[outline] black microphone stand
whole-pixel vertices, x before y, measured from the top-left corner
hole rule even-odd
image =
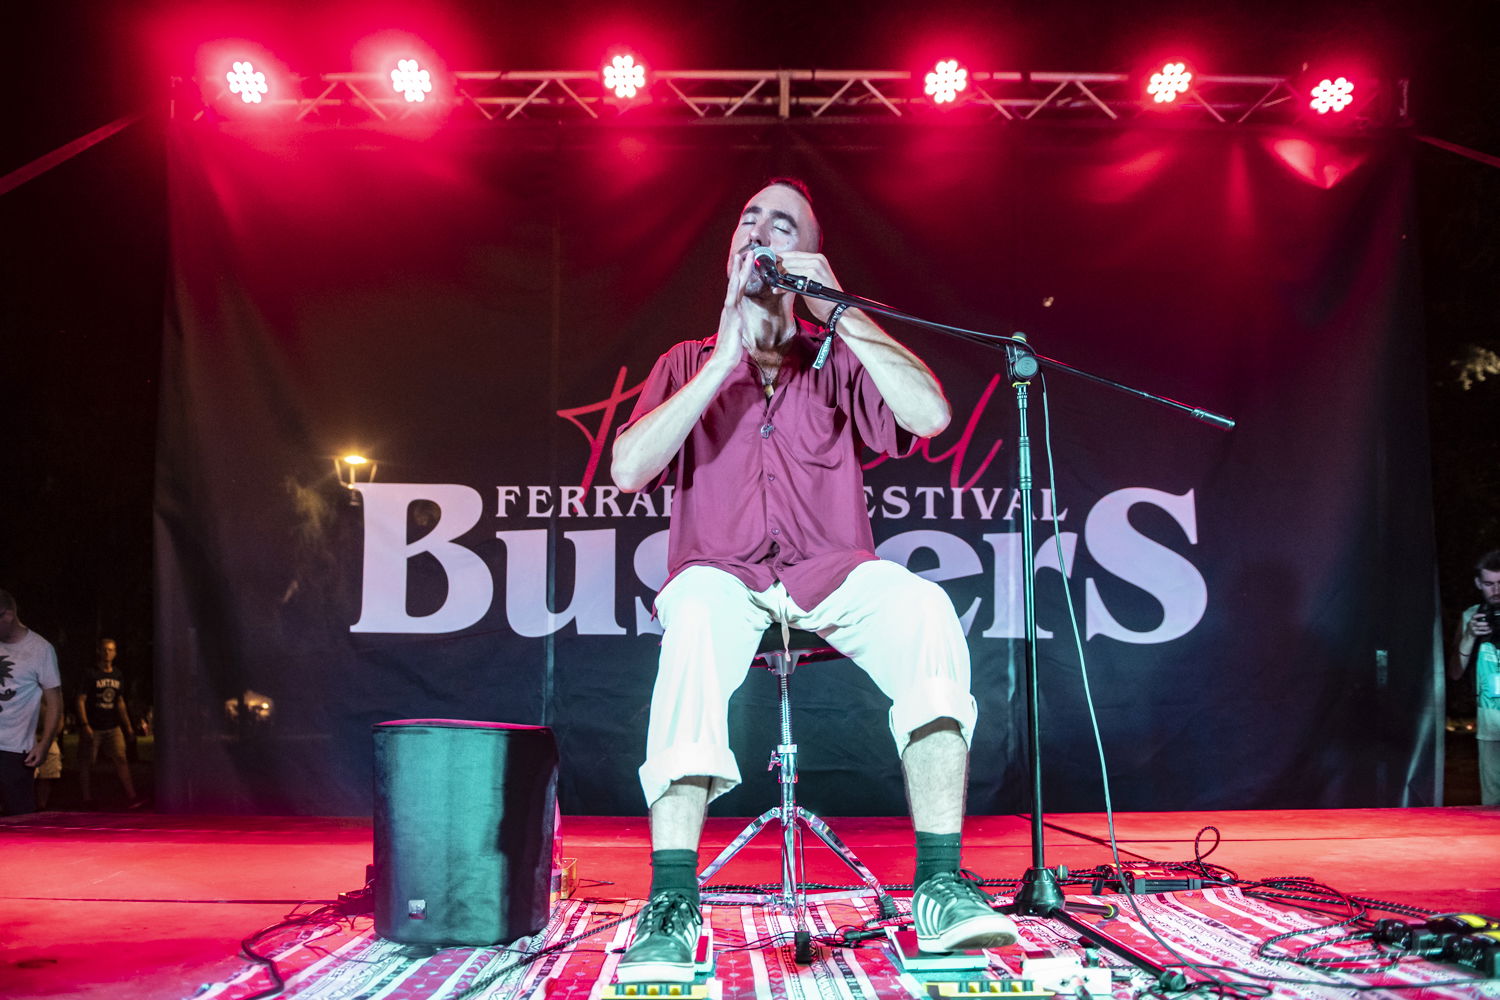
[[[775,280],[777,285],[802,295],[860,308],[991,348],[1004,347],[1008,371],[1016,396],[1018,427],[1016,443],[1018,485],[1022,526],[1024,639],[1032,809],[1030,820],[1031,863],[1011,904],[1000,908],[1007,913],[1057,919],[1084,937],[1117,954],[1154,977],[1162,989],[1183,990],[1188,984],[1185,976],[1107,936],[1075,915],[1079,912],[1114,917],[1116,906],[1067,900],[1058,881],[1067,877],[1066,867],[1048,868],[1045,858],[1035,591],[1031,452],[1028,426],[1029,386],[1042,364],[1171,408],[1227,431],[1235,426],[1233,419],[1112,380],[1037,354],[1022,333],[1010,337],[960,329],[916,317],[868,298],[825,286],[806,277],[781,274]]]

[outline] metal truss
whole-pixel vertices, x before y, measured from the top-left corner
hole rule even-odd
[[[869,121],[956,122],[1054,120],[1121,122],[1169,118],[1218,125],[1294,123],[1312,118],[1300,82],[1288,76],[1200,76],[1175,106],[1164,108],[1146,98],[1140,77],[1116,73],[970,72],[969,87],[952,106],[936,107],[923,93],[920,75],[900,70],[673,70],[653,72],[643,96],[622,101],[605,89],[598,71],[459,71],[422,103],[409,103],[377,73],[334,72],[297,80],[295,96],[268,95],[263,107],[244,108],[226,89],[207,101],[192,81],[176,81],[172,115],[196,120],[261,113],[314,123],[350,124],[415,120],[436,114],[490,123],[631,120],[642,124],[665,122]],[[1352,107],[1327,120],[1349,128],[1407,124],[1407,82],[1401,80],[1363,83]]]

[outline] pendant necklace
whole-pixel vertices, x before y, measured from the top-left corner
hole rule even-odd
[[[777,380],[779,375],[779,366],[769,371],[763,366],[756,362],[757,367],[761,375],[763,391],[768,400],[772,398],[774,394]]]

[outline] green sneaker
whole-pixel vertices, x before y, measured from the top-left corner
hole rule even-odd
[[[1017,940],[1017,928],[1009,918],[993,909],[993,901],[980,887],[979,881],[967,873],[954,871],[931,876],[918,887],[912,898],[912,915],[920,949],[929,952],[944,952],[1008,946]]]
[[[689,983],[695,978],[695,958],[702,925],[701,913],[697,904],[681,893],[665,892],[651,897],[637,917],[632,943],[626,951],[617,969],[616,981],[620,983]]]

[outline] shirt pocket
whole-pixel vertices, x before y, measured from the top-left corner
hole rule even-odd
[[[848,438],[848,415],[839,408],[814,399],[806,401],[791,430],[792,451],[791,458],[807,464],[823,468],[834,468],[847,458],[853,447]]]

